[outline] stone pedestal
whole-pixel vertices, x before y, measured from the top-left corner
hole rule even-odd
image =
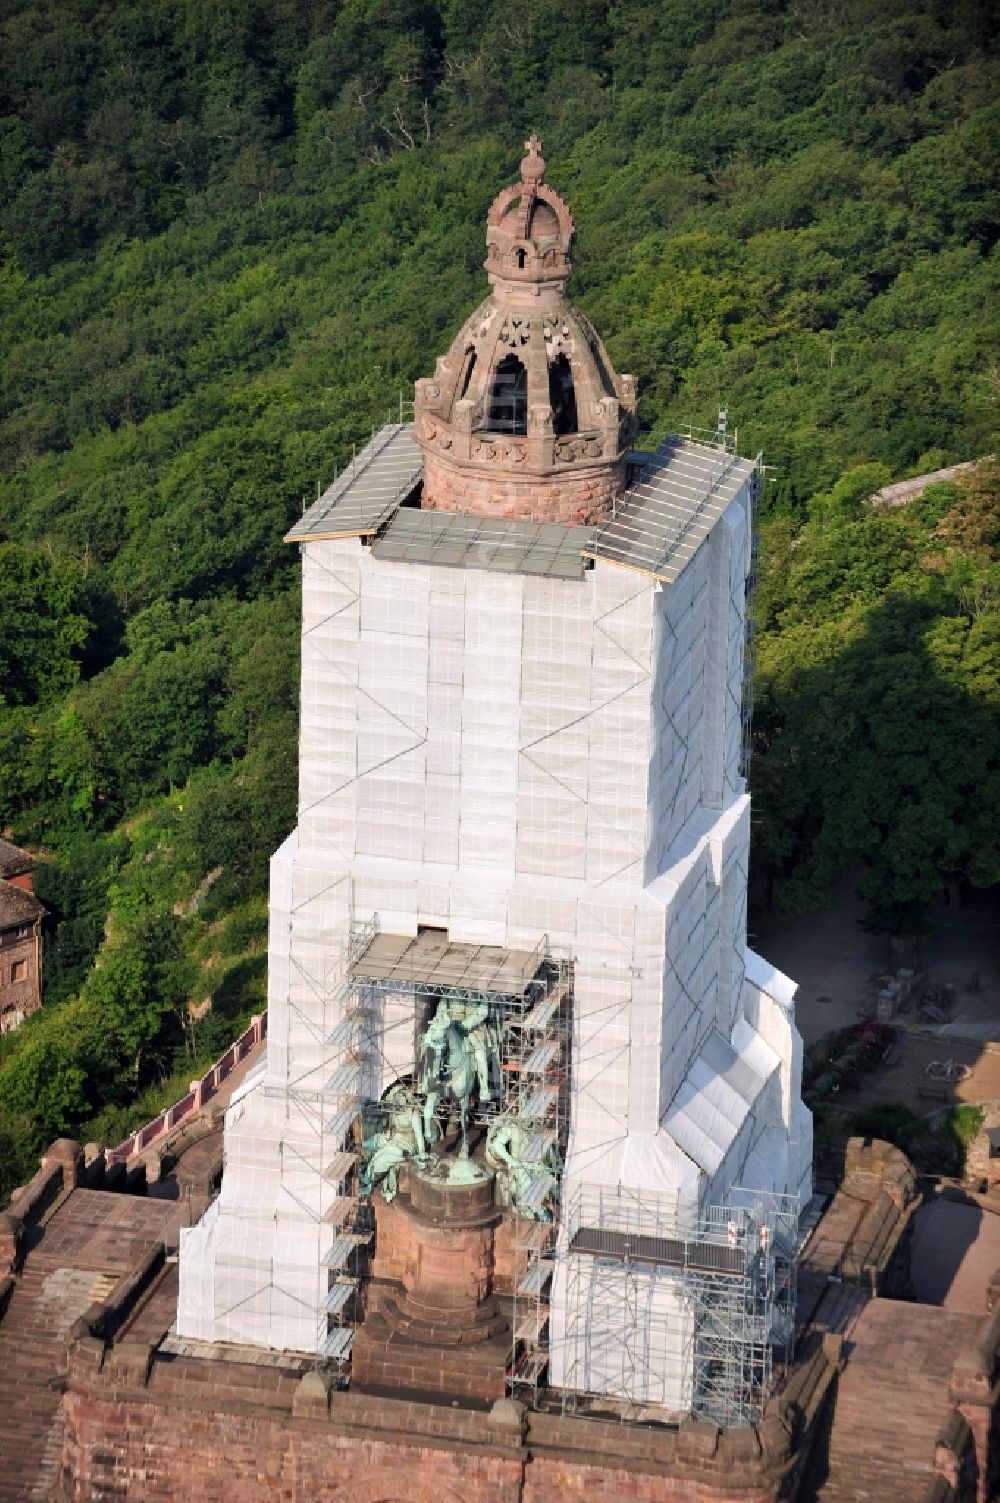
[[[358,1331],[352,1350],[352,1389],[371,1392],[406,1391],[425,1397],[455,1398],[488,1404],[504,1396],[510,1351],[509,1302],[494,1295],[495,1237],[502,1217],[494,1202],[494,1180],[491,1174],[471,1183],[454,1184],[410,1170],[407,1186],[391,1206],[376,1203],[376,1256],[365,1321]]]

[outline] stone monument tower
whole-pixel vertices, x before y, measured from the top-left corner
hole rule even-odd
[[[483,1338],[462,1382],[532,1400],[546,1384],[583,1403],[628,1402],[739,1420],[758,1412],[773,1354],[788,1337],[796,1205],[810,1193],[811,1126],[800,1097],[801,1050],[790,982],[746,947],[749,802],[742,773],[745,600],[758,469],[719,435],[670,437],[654,452],[634,452],[635,381],[616,372],[595,330],[564,296],[574,222],[531,138],[518,181],[496,198],[487,220],[489,294],[416,390],[414,423],[386,426],[288,535],[304,554],[299,825],[271,860],[268,1057],[227,1112],[222,1195],[182,1238],[178,1327],[181,1336],[322,1353],[350,1383],[393,1384],[392,1352],[408,1341],[403,1387],[450,1368],[439,1356],[458,1328]],[[450,1283],[445,1250],[461,1247]]]

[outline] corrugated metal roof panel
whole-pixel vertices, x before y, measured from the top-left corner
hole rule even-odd
[[[412,508],[398,510],[372,546],[372,556],[399,561],[484,569],[496,572],[517,572],[562,579],[580,579],[587,565],[582,550],[593,541],[595,529]]]
[[[373,537],[373,555],[386,559],[527,574],[568,580],[581,578],[588,560],[601,560],[669,582],[676,579],[753,472],[755,463],[695,440],[670,436],[651,458],[611,519],[599,529],[406,508],[403,504],[421,479],[422,457],[410,424],[390,424],[379,431],[351,464],[285,536],[288,543],[351,536]]]
[[[618,507],[614,516],[599,530],[592,544],[584,549],[585,555],[656,577],[668,583],[676,579],[753,472],[755,463],[709,445],[672,435],[660,447]]]
[[[418,483],[422,470],[422,454],[414,438],[412,424],[391,424],[381,429],[348,467],[285,536],[285,542],[307,542],[311,540],[349,536],[367,536],[376,533]]]

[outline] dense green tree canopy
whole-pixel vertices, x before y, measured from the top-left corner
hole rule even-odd
[[[879,922],[900,928],[937,900],[945,883],[989,886],[1000,881],[1000,561],[995,547],[1000,501],[1000,466],[987,462],[961,487],[942,485],[912,506],[882,513],[858,502],[858,492],[881,482],[869,465],[849,473],[828,495],[815,498],[810,520],[799,528],[778,520],[764,527],[765,564],[759,604],[762,620],[755,725],[756,758],[753,780],[760,837],[759,854],[781,878],[780,898],[801,911],[823,904],[840,873],[862,866],[861,888]],[[969,520],[979,506],[985,510],[987,535],[970,548]]]
[[[0,542],[0,705],[14,706],[55,699],[76,681],[83,649],[92,627],[84,612],[79,572],[67,560],[55,558],[39,547]]]
[[[892,517],[871,513],[865,497],[886,480],[996,451],[997,125],[994,9],[975,0],[535,0],[518,10],[490,0],[6,0],[0,25],[0,826],[46,853],[38,887],[49,906],[49,1008],[0,1045],[0,1177],[9,1185],[45,1132],[80,1129],[100,1107],[116,1112],[167,1068],[187,1069],[261,1002],[265,857],[294,822],[298,560],[280,539],[320,485],[407,396],[483,292],[484,217],[533,128],[580,225],[571,293],[601,329],[618,369],[636,372],[646,438],[685,422],[709,424],[727,401],[745,452],[767,455],[755,780],[757,857],[787,904],[821,903],[835,874],[860,865],[871,902],[895,921],[950,882],[996,881],[996,477],[986,472]],[[212,1010],[195,1026],[182,1003],[212,996]]]

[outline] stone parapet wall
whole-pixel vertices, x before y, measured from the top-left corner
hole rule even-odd
[[[976,1491],[958,1495],[974,1498],[976,1503],[986,1503],[1000,1495],[1000,1347],[1000,1305],[992,1301],[993,1290],[1000,1284],[1000,1269],[989,1280],[986,1301],[988,1314],[975,1342],[959,1354],[953,1365],[948,1393],[971,1434],[977,1462]]]
[[[847,1143],[843,1192],[867,1205],[841,1257],[840,1272],[845,1280],[870,1288],[872,1293],[902,1298],[910,1295],[909,1264],[914,1215],[919,1205],[915,1173],[908,1159],[899,1149],[883,1141],[852,1138]]]
[[[79,1144],[69,1139],[57,1139],[42,1157],[39,1169],[27,1184],[14,1191],[8,1211],[0,1213],[0,1274],[13,1273],[20,1265],[25,1229],[31,1224],[41,1221],[62,1195],[81,1182],[84,1172],[83,1152]]]
[[[164,1243],[158,1242],[150,1245],[142,1244],[134,1248],[128,1269],[120,1276],[110,1294],[103,1300],[94,1302],[74,1324],[69,1331],[69,1341],[84,1340],[92,1337],[103,1342],[110,1342],[123,1335],[144,1299],[161,1274],[165,1264],[166,1249]]]
[[[121,1162],[150,1152],[151,1145],[155,1145],[155,1157],[170,1151],[171,1147],[184,1141],[183,1128],[190,1125],[193,1114],[203,1117],[205,1131],[211,1131],[214,1124],[214,1113],[204,1111],[208,1103],[233,1071],[267,1036],[267,1012],[253,1017],[247,1029],[200,1079],[192,1081],[187,1094],[132,1134],[123,1143],[105,1150],[107,1163]]]
[[[884,1191],[900,1211],[914,1203],[917,1196],[915,1172],[905,1154],[891,1144],[877,1138],[870,1141],[855,1136],[847,1141],[844,1168],[844,1189],[858,1198],[873,1201]]]
[[[970,1429],[959,1410],[953,1408],[948,1411],[935,1439],[934,1460],[934,1477],[928,1488],[924,1503],[955,1503],[959,1499],[974,1499],[977,1466],[974,1439]]]
[[[89,1311],[86,1326],[69,1344],[63,1458],[57,1497],[60,1503],[87,1503],[95,1496],[166,1503],[187,1495],[209,1503],[262,1503],[280,1496],[285,1503],[534,1503],[575,1496],[611,1503],[624,1497],[649,1503],[777,1503],[793,1498],[801,1464],[836,1372],[839,1352],[827,1344],[814,1344],[789,1387],[760,1427],[725,1431],[689,1420],[674,1428],[527,1411],[505,1399],[490,1413],[331,1389],[330,1379],[303,1359],[283,1367],[161,1353],[133,1336],[109,1345],[93,1333],[102,1327]]]

